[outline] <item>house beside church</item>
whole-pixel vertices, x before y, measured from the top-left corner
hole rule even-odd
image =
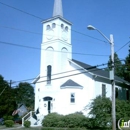
[[[64,115],[77,112],[82,112],[87,115],[87,112],[83,110],[85,106],[90,103],[90,101],[99,95],[105,96],[111,98],[111,82],[109,76],[109,72],[102,70],[77,60],[73,59],[72,54],[71,31],[72,23],[63,17],[62,6],[62,0],[55,0],[54,5],[53,16],[49,19],[42,22],[43,26],[43,33],[41,47],[41,55],[40,72],[36,79],[32,82],[35,84],[35,111],[37,111],[37,116],[41,121],[44,117],[44,116],[50,113],[55,112],[59,113]],[[126,99],[130,97],[126,89],[122,89],[122,85],[127,85],[127,82],[120,78],[115,76],[116,96]],[[119,91],[125,93],[123,98],[118,92],[118,89]]]

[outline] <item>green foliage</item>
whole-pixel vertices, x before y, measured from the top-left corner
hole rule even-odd
[[[121,118],[127,121],[129,120],[130,116],[130,102],[128,101],[120,100],[116,100],[116,119],[117,121]]]
[[[106,128],[111,128],[112,122],[111,123],[112,119],[112,114],[111,116],[112,111],[112,107],[111,100],[108,98],[106,98],[99,96],[95,98],[89,106],[90,111],[89,113],[91,118],[89,120],[87,124],[88,127],[86,128],[104,128],[108,127]],[[121,117],[122,118],[127,121],[129,120],[130,114],[130,102],[128,101],[120,100],[116,99],[116,125],[118,121]]]
[[[29,121],[24,121],[24,126],[27,128],[29,128],[31,124],[31,122]]]
[[[4,116],[11,116],[13,112],[13,111],[17,109],[18,105],[19,104],[23,103],[24,104],[28,107],[28,110],[33,110],[34,104],[34,90],[33,86],[32,86],[28,83],[24,82],[26,83],[19,83],[19,85],[15,88],[11,88],[8,83],[8,82],[4,80],[4,79],[0,74],[0,118]],[[7,119],[9,118],[5,118]]]
[[[14,121],[12,120],[5,120],[4,124],[5,124],[6,127],[13,127],[14,123]]]
[[[115,71],[114,71],[116,76],[117,76],[129,82],[130,80],[130,57],[129,53],[128,56],[124,59],[126,60],[120,60],[117,54],[115,52],[114,57],[114,65]],[[108,66],[110,70],[111,68],[111,57],[109,57]]]
[[[3,117],[5,115],[12,115],[12,111],[15,109],[16,105],[13,95],[13,89],[9,86],[7,81],[5,81],[3,77],[0,75],[0,117]]]
[[[45,118],[43,120],[42,125],[46,127],[57,127],[58,126],[58,122],[61,125],[61,123],[63,116],[56,113],[50,113],[50,114],[48,114],[47,116],[45,116]],[[60,123],[59,122],[60,122]]]
[[[105,98],[105,97],[98,96],[97,98],[93,99],[93,100],[89,107],[90,111],[89,114],[90,114],[92,118],[91,122],[92,120],[93,125],[95,128],[99,128],[101,127],[103,128],[109,125],[111,126],[111,120],[112,122],[111,113],[111,102],[109,98]]]
[[[29,83],[23,82],[25,83],[20,83],[16,89],[15,90],[15,99],[17,103],[17,104],[21,104],[21,103],[25,104],[28,108],[29,110],[33,110],[34,104],[34,89]]]
[[[14,117],[9,115],[9,116],[6,115],[2,117],[4,118],[2,119],[7,120],[13,120],[14,118]]]
[[[80,128],[88,126],[87,125],[87,119],[84,115],[80,114],[68,114],[70,115],[66,115],[64,118],[65,127],[70,128],[78,128],[79,127]]]
[[[45,127],[51,127],[66,128],[83,128],[88,126],[88,117],[87,119],[84,115],[75,113],[73,114],[65,115],[67,116],[60,115],[56,113],[52,113],[48,115],[43,119],[42,125]]]
[[[128,81],[129,83],[130,81],[130,55],[128,55],[125,59],[125,63],[123,67],[124,71],[123,72],[123,76],[124,80]]]

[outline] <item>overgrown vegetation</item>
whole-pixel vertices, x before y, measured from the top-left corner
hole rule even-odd
[[[4,123],[6,127],[13,127],[14,123],[14,121],[12,120],[6,120]]]

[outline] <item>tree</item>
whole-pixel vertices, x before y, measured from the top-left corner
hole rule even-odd
[[[32,87],[29,83],[26,82],[22,83],[18,83],[20,84],[16,87],[18,88],[15,88],[14,92],[15,90],[15,98],[17,105],[20,104],[25,104],[28,109],[29,110],[33,110],[34,106],[34,90],[33,85]]]
[[[110,99],[108,98],[103,97],[99,96],[94,99],[93,99],[91,104],[90,104],[88,108],[90,109],[89,115],[90,113],[91,117],[91,124],[93,124],[93,127],[97,128],[99,127],[103,128],[107,126],[111,127],[112,121],[112,103]],[[116,121],[117,123],[120,118],[121,118],[127,121],[129,120],[130,114],[130,103],[129,101],[121,100],[116,99]]]
[[[4,79],[0,74],[0,117],[5,116],[3,115],[8,115],[6,116],[11,115],[12,115],[13,110],[17,107],[15,101],[14,97],[13,96],[13,91],[11,87],[9,86],[8,82],[4,80]]]
[[[114,70],[115,75],[120,77],[123,78],[123,73],[124,75],[123,71],[124,73],[123,69],[124,70],[122,61],[120,60],[117,54],[118,53],[114,53],[114,66],[115,72]],[[108,66],[110,70],[112,66],[111,67],[112,62],[111,61],[111,57],[109,57]]]
[[[99,96],[95,98],[89,106],[90,111],[89,114],[93,120],[93,123],[94,127],[98,128],[99,127],[105,127],[111,124],[112,119],[111,116],[111,102],[109,98],[106,98],[104,97]]]
[[[123,75],[124,79],[125,80],[129,82],[130,82],[130,55],[128,55],[125,59],[125,65],[123,67],[124,71]]]

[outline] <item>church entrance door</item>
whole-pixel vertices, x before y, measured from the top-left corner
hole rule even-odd
[[[48,103],[46,104],[44,105],[46,105],[48,114],[51,113],[52,107],[52,99],[54,98],[47,96],[49,97],[45,97],[43,98],[44,102]]]

